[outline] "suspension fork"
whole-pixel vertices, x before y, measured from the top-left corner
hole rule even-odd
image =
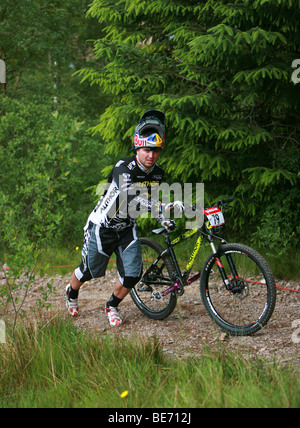
[[[226,288],[230,293],[231,290],[230,281],[229,281],[225,271],[225,269],[219,257],[218,256],[218,252],[215,247],[212,237],[209,237],[209,242],[213,253],[215,257],[216,263],[223,281]],[[226,255],[230,268],[236,279],[236,273],[236,269],[235,269],[231,255]]]

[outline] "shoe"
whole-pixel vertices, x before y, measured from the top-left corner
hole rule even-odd
[[[109,322],[112,327],[119,326],[122,324],[122,320],[118,312],[119,311],[118,308],[110,306],[107,306],[105,309],[105,314],[107,315]]]
[[[69,283],[66,287],[65,300],[66,298],[66,307],[68,311],[73,317],[78,315],[79,312],[78,299],[73,299],[69,298],[69,294],[71,286]]]

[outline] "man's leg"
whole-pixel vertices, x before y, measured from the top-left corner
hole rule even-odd
[[[108,317],[109,322],[111,326],[116,327],[114,326],[119,326],[122,324],[122,320],[118,312],[118,306],[127,295],[130,291],[130,289],[124,287],[120,281],[121,280],[117,280],[115,284],[114,290],[109,300],[106,305],[105,312]]]
[[[100,238],[100,228],[89,222],[88,226],[85,227],[84,242],[82,253],[82,262],[73,272],[70,284],[67,285],[65,295],[67,308],[70,314],[74,316],[78,314],[78,296],[80,287],[86,282],[90,280],[94,277],[99,277],[104,276],[106,267],[109,260],[109,255],[98,253],[98,249],[97,242]],[[89,269],[91,264],[94,273]]]
[[[85,283],[80,281],[79,281],[76,276],[74,271],[72,275],[71,282],[71,286],[74,291],[79,291],[80,287]]]
[[[131,290],[130,288],[125,288],[121,283],[118,279],[115,285],[113,295],[122,300],[128,295]]]
[[[66,302],[66,306],[69,312],[72,316],[77,316],[79,311],[78,298],[79,290],[81,286],[84,282],[79,281],[76,276],[74,271],[72,275],[71,282],[67,285],[66,290],[65,296]]]
[[[120,239],[119,246],[115,251],[117,258],[117,267],[119,276],[119,280],[115,284],[114,290],[112,295],[107,303],[105,312],[108,317],[111,326],[118,326],[122,324],[122,321],[118,313],[118,307],[124,298],[129,294],[131,290],[140,280],[142,272],[142,261],[140,244],[139,242],[134,228],[126,231]]]

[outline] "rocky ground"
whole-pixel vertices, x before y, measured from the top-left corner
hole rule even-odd
[[[75,325],[81,330],[91,331],[95,330],[104,335],[131,337],[141,335],[147,338],[156,336],[160,341],[165,352],[170,355],[183,357],[193,355],[201,356],[204,348],[209,347],[219,347],[241,353],[246,356],[257,355],[271,361],[275,356],[281,364],[292,363],[300,367],[300,293],[277,289],[277,303],[273,316],[265,328],[253,336],[247,337],[234,337],[225,335],[212,322],[205,310],[201,301],[198,286],[198,282],[186,288],[185,294],[179,298],[176,309],[166,320],[160,321],[152,320],[142,315],[129,296],[122,302],[120,312],[123,319],[123,325],[118,328],[110,328],[104,312],[104,306],[111,294],[116,277],[116,272],[110,269],[104,278],[93,280],[83,286],[80,293],[80,314],[74,321]],[[37,307],[37,299],[41,298],[41,287],[46,287],[47,283],[51,283],[57,290],[50,296],[49,301],[53,306],[51,311],[65,311],[64,289],[70,279],[70,275],[51,277],[46,276],[37,278],[31,286],[24,306],[28,314],[34,315],[29,307]],[[300,282],[276,281],[277,286],[300,291]],[[0,278],[0,286],[5,280],[3,274]]]

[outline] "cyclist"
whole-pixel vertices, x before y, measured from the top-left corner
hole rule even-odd
[[[104,276],[111,254],[115,252],[117,260],[117,267],[119,279],[115,282],[114,290],[104,310],[111,326],[119,326],[122,322],[118,309],[120,303],[141,278],[142,272],[142,264],[141,249],[136,226],[136,220],[130,211],[135,212],[137,205],[148,211],[156,212],[158,221],[168,230],[174,228],[175,222],[167,219],[158,211],[159,205],[158,201],[149,199],[149,193],[153,185],[161,183],[163,176],[163,169],[156,163],[159,157],[165,141],[165,114],[158,110],[150,110],[144,114],[136,127],[133,140],[134,156],[120,160],[111,171],[105,191],[94,209],[89,216],[84,229],[84,242],[82,252],[82,263],[73,271],[71,283],[67,285],[65,297],[67,309],[72,316],[77,315],[79,310],[78,303],[79,290],[83,283],[91,279]]]

